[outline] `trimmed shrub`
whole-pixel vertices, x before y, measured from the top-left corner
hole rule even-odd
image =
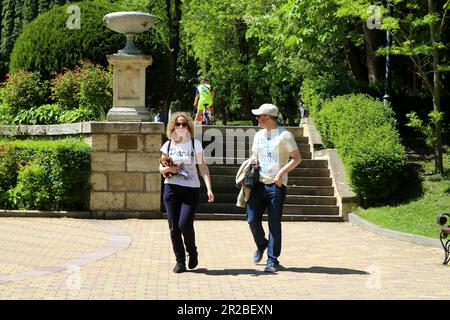
[[[28,210],[32,209],[37,210],[44,210],[51,207],[51,195],[50,184],[47,179],[45,169],[38,163],[30,162],[20,169],[17,180],[17,185],[12,189],[8,191],[8,195],[14,207],[23,210]]]
[[[34,72],[21,71],[7,75],[7,80],[1,89],[2,93],[1,92],[2,103],[8,107],[14,115],[21,109],[30,109],[33,107],[41,105],[47,101],[48,91],[48,85],[47,81],[42,81],[39,72]]]
[[[392,201],[400,188],[400,178],[405,167],[405,151],[396,128],[396,122],[394,114],[390,107],[386,106],[381,102],[366,95],[359,94],[339,96],[325,102],[317,115],[320,120],[320,129],[323,139],[332,147],[336,147],[343,160],[353,188],[360,197],[364,206]]]
[[[322,105],[325,101],[339,95],[358,93],[362,91],[362,87],[350,72],[346,70],[334,70],[336,71],[329,72],[319,75],[313,79],[305,79],[302,84],[301,94],[304,102],[310,113],[314,117],[315,112],[319,112]]]
[[[90,186],[89,182],[90,172],[90,147],[80,140],[70,139],[47,141],[26,140],[22,141],[0,141],[0,199],[3,209],[18,209],[63,210],[88,210],[89,204]]]
[[[125,45],[126,40],[124,36],[107,28],[103,23],[103,16],[108,13],[121,10],[121,6],[105,1],[90,1],[71,4],[79,7],[81,11],[81,24],[80,29],[69,29],[66,24],[70,16],[67,12],[68,4],[51,10],[40,15],[24,27],[22,32],[16,41],[11,56],[10,71],[25,70],[39,70],[45,78],[49,78],[52,72],[59,72],[63,67],[71,69],[81,60],[89,60],[95,63],[99,63],[105,66],[108,64],[106,55],[113,53]]]
[[[103,23],[104,14],[117,11],[134,10],[143,6],[143,1],[121,1],[117,3],[110,3],[104,0],[99,1],[79,2],[70,5],[77,5],[81,10],[81,29],[68,29],[66,23],[69,17],[67,12],[68,4],[40,15],[34,20],[26,25],[15,43],[11,56],[10,69],[12,73],[18,70],[26,70],[30,71],[39,70],[44,79],[51,79],[64,68],[73,69],[79,61],[87,60],[104,67],[108,66],[107,55],[115,53],[124,47],[126,42],[125,36],[109,29]],[[146,105],[150,108],[154,108],[166,99],[172,87],[170,87],[169,80],[170,75],[167,71],[170,66],[170,49],[166,40],[168,31],[162,23],[145,32],[138,34],[135,40],[136,45],[145,54],[151,54],[154,62],[147,70],[146,95]],[[94,101],[92,96],[84,102],[89,103]],[[86,86],[85,93],[89,96],[89,88]],[[149,10],[147,6],[142,10]]]
[[[16,184],[18,171],[18,164],[17,155],[12,144],[8,143],[0,143],[0,208],[9,208],[11,207],[8,195],[8,190],[13,189]]]

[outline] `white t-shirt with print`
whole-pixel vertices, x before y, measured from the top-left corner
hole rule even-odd
[[[293,135],[283,127],[278,127],[272,130],[262,129],[255,134],[252,148],[252,152],[257,154],[261,166],[260,175],[260,182],[266,184],[270,184],[274,182],[274,179],[279,170],[289,162],[289,154],[293,151],[298,150],[298,148]],[[282,181],[285,186],[287,186],[288,176],[289,175],[285,174],[282,177]]]
[[[189,178],[187,179],[179,175],[174,176],[165,178],[164,184],[175,184],[188,187],[196,188],[200,188],[200,182],[197,171],[196,164],[196,158],[195,154],[203,152],[202,144],[199,140],[195,139],[194,141],[195,149],[195,153],[192,147],[192,139],[184,143],[178,143],[172,140],[169,152],[168,150],[169,140],[161,147],[160,151],[165,154],[168,154],[173,160],[174,164],[179,165],[183,164],[183,168],[188,172]]]

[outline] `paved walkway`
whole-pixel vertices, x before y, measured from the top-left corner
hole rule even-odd
[[[0,299],[249,299],[450,299],[450,268],[442,265],[443,253],[440,249],[420,246],[374,234],[350,223],[283,222],[283,248],[280,260],[285,269],[275,274],[263,273],[264,264],[253,265],[250,258],[254,250],[249,229],[245,221],[196,221],[196,229],[200,263],[196,270],[181,274],[173,274],[174,260],[169,238],[167,222],[163,220],[92,220],[29,218],[1,218],[0,223]]]

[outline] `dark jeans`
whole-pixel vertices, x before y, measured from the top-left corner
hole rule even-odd
[[[199,201],[199,188],[194,188],[171,184],[165,184],[163,198],[167,213],[171,239],[173,248],[177,262],[185,262],[186,259],[184,246],[185,245],[186,246],[186,250],[190,255],[198,253],[195,243],[195,235],[194,226],[195,210]],[[183,239],[184,237],[184,245],[183,244]]]
[[[263,252],[267,248],[268,260],[278,264],[278,258],[281,252],[282,232],[281,225],[282,211],[286,195],[286,186],[279,187],[274,183],[266,185],[262,183],[259,183],[251,189],[250,197],[247,203],[247,219],[256,245],[259,251]],[[265,233],[262,224],[262,217],[267,206],[268,208],[268,216],[269,234],[268,241],[265,237]]]

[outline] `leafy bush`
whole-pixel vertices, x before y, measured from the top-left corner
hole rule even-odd
[[[14,115],[21,109],[29,109],[33,107],[41,105],[47,101],[48,91],[48,85],[47,81],[42,81],[39,72],[32,72],[20,71],[8,75],[5,83],[1,91],[2,103],[8,107]]]
[[[8,125],[12,123],[14,118],[14,116],[11,111],[10,108],[5,105],[1,105],[0,103],[0,125]]]
[[[115,52],[126,44],[124,36],[105,27],[103,23],[103,16],[108,13],[121,10],[121,6],[105,1],[90,1],[70,4],[78,6],[81,11],[81,29],[69,29],[66,24],[69,17],[67,13],[68,4],[51,10],[40,15],[24,27],[22,32],[16,41],[11,56],[10,71],[25,70],[39,70],[45,78],[49,78],[52,72],[58,72],[64,68],[73,68],[79,60],[88,60],[107,66],[107,55]]]
[[[52,98],[60,105],[64,108],[69,109],[74,109],[80,107],[90,111],[96,121],[105,117],[106,113],[112,105],[112,69],[105,71],[100,65],[95,65],[89,62],[82,62],[72,70],[67,70],[62,74],[57,76],[51,83]]]
[[[302,84],[301,94],[304,102],[310,113],[314,117],[315,112],[319,112],[323,102],[336,96],[341,95],[362,92],[362,85],[347,71],[342,71],[336,70],[325,73],[312,79],[305,79]]]
[[[79,61],[86,60],[104,67],[108,66],[107,55],[115,53],[124,47],[126,42],[125,36],[109,29],[103,23],[104,14],[117,11],[147,10],[152,8],[161,14],[166,14],[157,4],[149,3],[144,6],[144,1],[122,1],[115,3],[111,3],[105,0],[81,2],[71,4],[81,8],[81,29],[68,29],[66,23],[69,17],[67,13],[68,4],[51,10],[40,15],[34,20],[26,25],[15,43],[11,56],[10,71],[14,72],[20,70],[39,70],[44,79],[51,79],[65,68],[70,69],[74,68]],[[173,88],[169,83],[170,74],[167,70],[170,66],[170,50],[167,39],[169,32],[163,24],[159,24],[147,31],[137,35],[135,41],[136,45],[145,54],[151,54],[154,62],[151,67],[147,68],[146,97],[146,103],[148,107],[153,108],[165,100]],[[87,104],[98,103],[105,106],[104,95],[99,96],[97,101],[87,85],[82,91],[84,95],[83,101]],[[62,106],[71,105],[71,109],[78,106],[69,102],[70,96],[60,96],[66,103],[57,102]]]
[[[18,167],[17,155],[12,144],[6,143],[0,143],[0,208],[7,208],[10,206],[8,194],[8,190],[12,189],[16,184],[17,177]]]
[[[59,105],[52,104],[44,105],[38,107],[34,107],[28,110],[20,110],[11,123],[16,124],[34,125],[47,124],[55,124],[59,123],[59,119],[61,116],[63,110]]]
[[[90,149],[88,145],[81,141],[73,139],[65,139],[53,141],[39,141],[33,140],[0,142],[0,196],[1,206],[6,209],[22,208],[27,209],[56,210],[88,210],[89,203],[90,186],[89,182],[90,172]]]
[[[63,124],[66,123],[73,123],[78,122],[89,121],[95,119],[94,115],[91,110],[90,110],[80,107],[81,108],[71,110],[63,111],[59,119],[59,123]]]
[[[325,102],[317,116],[320,120],[320,130],[324,141],[327,141],[328,145],[336,147],[342,157],[354,191],[359,195],[364,205],[369,205],[391,201],[400,188],[399,178],[403,176],[405,165],[405,150],[401,144],[399,135],[396,129],[396,121],[392,109],[381,102],[366,95],[359,94],[339,96]]]
[[[49,187],[50,185],[47,180],[45,169],[38,163],[30,162],[20,169],[17,180],[17,185],[12,189],[8,191],[8,195],[14,207],[23,210],[31,209],[40,210],[44,210],[51,207],[51,191]]]

